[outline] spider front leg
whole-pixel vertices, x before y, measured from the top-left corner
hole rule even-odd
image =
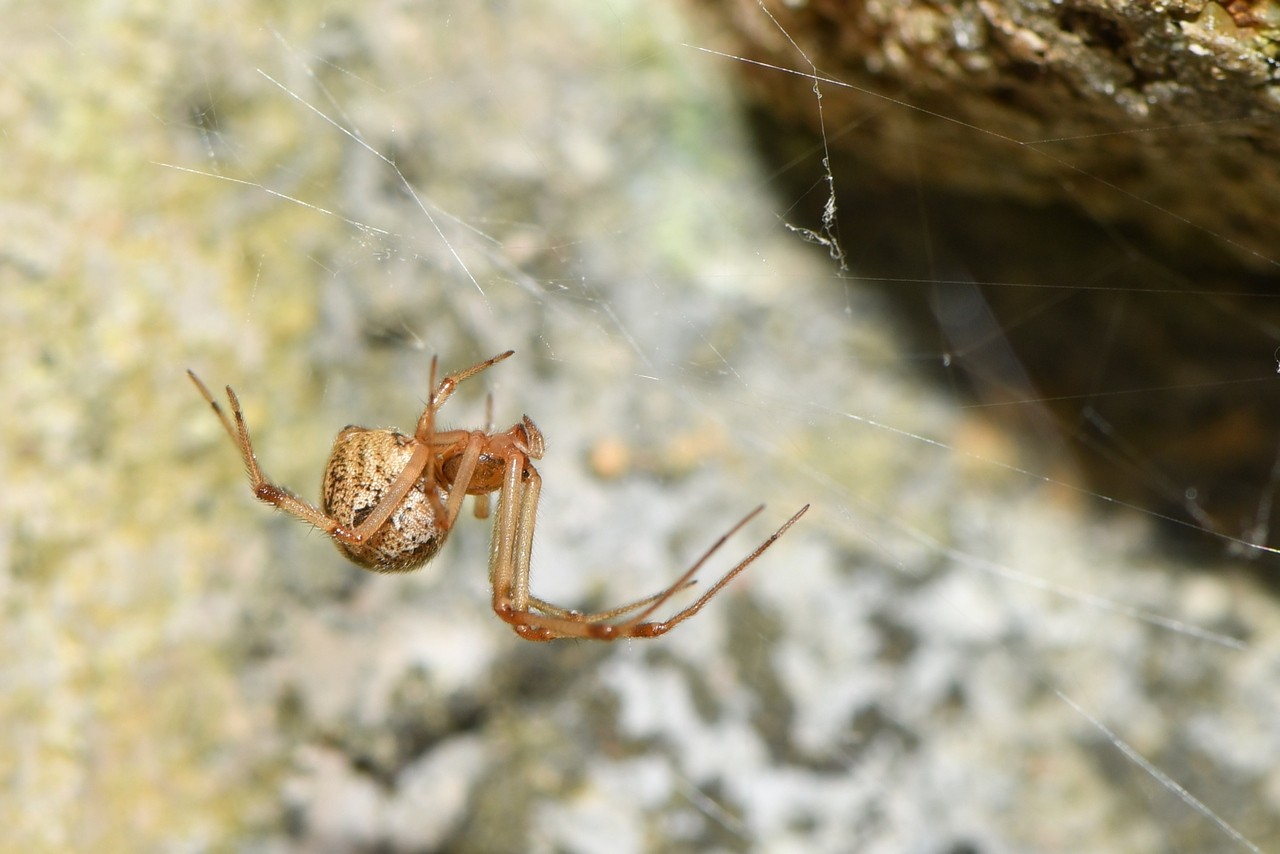
[[[513,355],[514,350],[508,350],[463,370],[447,375],[437,384],[438,356],[433,356],[430,369],[430,397],[417,423],[414,436],[417,440],[433,448],[442,445],[446,447],[454,443],[456,435],[468,435],[460,431],[450,431],[445,434],[438,434],[435,429],[436,413],[451,396],[460,383],[493,365]],[[456,515],[449,517],[432,487],[436,484],[436,455],[432,454],[426,461],[425,474],[430,501],[439,518],[448,518],[448,526],[452,525]],[[475,509],[476,518],[485,518],[488,514],[487,497],[483,499],[478,497]],[[492,399],[490,396],[487,406],[488,420],[492,422]],[[490,422],[483,432],[488,433],[493,429]]]

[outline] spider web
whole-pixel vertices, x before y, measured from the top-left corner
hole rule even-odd
[[[815,510],[741,579],[745,597],[725,596],[654,648],[635,643],[590,658],[591,678],[552,682],[618,703],[606,726],[629,743],[659,747],[580,760],[584,786],[570,793],[550,787],[520,810],[535,850],[638,850],[657,833],[671,850],[715,843],[728,850],[1050,849],[1149,850],[1165,845],[1263,847],[1278,808],[1267,786],[1280,746],[1263,677],[1269,654],[1247,638],[1275,612],[1238,616],[1234,584],[1264,595],[1226,567],[1171,568],[1150,536],[1166,512],[1083,486],[1056,455],[1031,453],[988,424],[971,401],[925,381],[920,367],[963,357],[952,350],[921,352],[887,302],[857,284],[860,233],[842,232],[834,198],[811,230],[751,155],[749,133],[725,92],[738,62],[665,9],[561,2],[540,13],[445,3],[417,15],[402,10],[265,21],[262,39],[224,68],[206,64],[190,127],[191,159],[165,166],[222,182],[216,228],[251,235],[251,274],[219,289],[219,374],[245,397],[267,471],[285,485],[313,481],[331,434],[346,421],[411,426],[434,352],[450,370],[511,347],[518,353],[448,404],[443,427],[480,424],[489,390],[500,426],[528,411],[548,438],[533,585],[550,602],[623,601],[654,590],[746,510],[766,500],[765,517],[719,556],[727,564],[805,501]],[[510,649],[485,632],[487,525],[464,523],[424,579],[367,579],[357,601],[384,616],[339,633],[341,656],[379,661],[368,680],[354,676],[332,719],[382,719],[396,668],[420,666],[445,694],[498,667]],[[437,844],[465,832],[493,757],[460,735],[447,740],[472,806],[403,775],[358,830],[325,821],[323,779],[356,788],[359,774],[317,763],[287,789],[313,840],[343,833]],[[433,836],[396,818],[417,798],[453,803],[459,817]],[[813,82],[815,111],[849,85],[822,75],[801,54],[792,70]],[[861,180],[820,155],[810,178],[819,195]],[[348,571],[313,537],[319,580],[300,581],[311,597]],[[308,698],[337,680],[294,663],[285,668]],[[564,731],[591,712],[555,704],[540,711]],[[1271,553],[1263,539],[1210,530],[1220,544]],[[1007,372],[1028,391],[1018,406],[1043,404],[1013,356]],[[272,549],[295,550],[299,531],[281,525]],[[951,278],[902,276],[901,287],[946,286]],[[540,657],[598,653],[520,651],[526,668]],[[1203,379],[1203,388],[1257,380],[1251,376]],[[1162,389],[1091,389],[1159,398]],[[884,98],[875,109],[912,110],[911,104]]]

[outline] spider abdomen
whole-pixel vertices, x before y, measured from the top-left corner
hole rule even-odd
[[[416,443],[414,439],[392,430],[347,427],[336,438],[323,476],[321,495],[323,511],[343,526],[352,530],[376,507],[385,492],[409,463]],[[414,570],[430,560],[443,545],[447,532],[438,522],[424,482],[421,478],[397,505],[385,523],[364,543],[353,545],[334,539],[335,545],[350,560],[363,568],[382,573],[396,573]]]

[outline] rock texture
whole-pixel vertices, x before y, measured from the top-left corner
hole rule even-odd
[[[20,852],[704,852],[1221,851],[1235,841],[1199,809],[1139,768],[1069,698],[1263,850],[1280,850],[1280,607],[1257,580],[1211,555],[1195,568],[1150,548],[1146,518],[1101,517],[1053,469],[919,375],[919,352],[876,293],[835,282],[830,264],[779,224],[794,197],[769,193],[720,61],[682,45],[710,43],[661,3],[593,0],[287,3],[231,0],[218,5],[8,3],[0,36],[0,484],[0,850]],[[487,392],[501,426],[528,412],[548,438],[533,574],[538,595],[585,607],[640,596],[669,579],[759,500],[769,508],[727,548],[739,556],[804,501],[814,508],[773,550],[702,613],[657,642],[524,644],[488,610],[488,524],[465,517],[427,568],[396,577],[356,569],[324,539],[252,498],[237,452],[183,371],[237,388],[266,474],[314,501],[333,436],[348,423],[412,428],[426,392],[431,354],[457,367],[511,347],[517,354],[453,396],[442,416],[452,427],[483,424]]]
[[[854,276],[894,281],[885,287],[925,319],[929,344],[953,355],[984,401],[1039,427],[1054,422],[1041,438],[1070,442],[1095,489],[1218,534],[1274,545],[1277,438],[1280,434],[1280,399],[1272,355],[1280,339],[1280,123],[1279,8],[1270,2],[1110,2],[1103,0],[928,2],[767,2],[728,0],[693,4],[730,32],[717,47],[750,60],[737,66],[745,91],[762,116],[762,144],[779,163],[811,153],[801,179],[811,183],[813,141],[820,120],[809,79],[775,71],[771,66],[819,73],[825,81],[821,115],[834,159],[840,226]]]

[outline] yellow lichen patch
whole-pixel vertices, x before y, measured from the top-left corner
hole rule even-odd
[[[251,576],[248,562],[228,556],[227,542],[201,534],[197,522],[212,474],[204,478],[187,423],[207,415],[189,396],[182,370],[214,340],[225,341],[249,303],[281,326],[262,325],[268,341],[245,348],[258,354],[306,327],[313,317],[311,301],[255,293],[254,278],[244,274],[245,233],[270,242],[277,227],[291,240],[304,232],[296,206],[277,204],[257,218],[228,204],[228,183],[159,166],[161,162],[202,165],[199,154],[185,147],[194,136],[175,92],[209,86],[217,69],[203,63],[226,42],[257,39],[262,16],[241,3],[220,12],[242,27],[214,33],[170,6],[83,9],[78,17],[37,4],[9,11],[3,38],[9,84],[0,95],[6,164],[0,206],[6,261],[0,264],[0,355],[5,365],[0,396],[8,416],[0,422],[0,609],[0,819],[6,851],[226,849],[245,836],[273,805],[273,746],[247,738],[249,714],[228,649],[235,629],[219,597]],[[277,255],[298,259],[292,273],[315,263],[298,252]],[[225,217],[190,217],[229,206]],[[261,554],[246,542],[242,554]]]

